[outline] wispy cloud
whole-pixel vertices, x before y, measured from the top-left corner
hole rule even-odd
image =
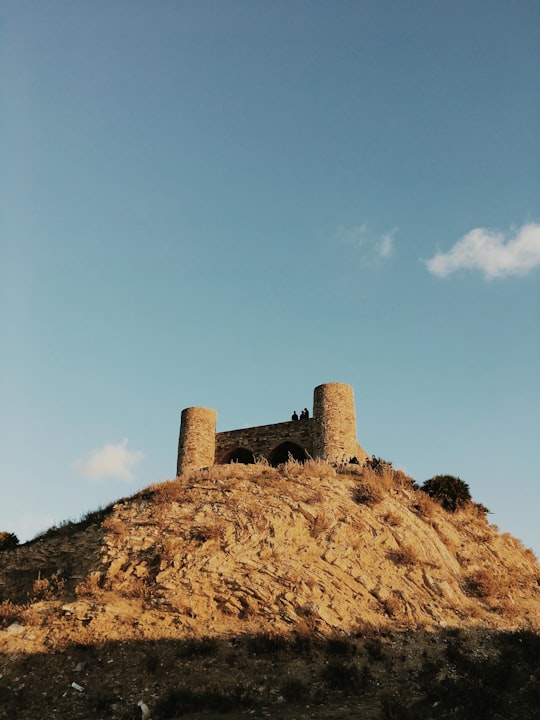
[[[349,227],[339,227],[337,233],[338,240],[357,249],[363,263],[371,265],[381,260],[390,258],[394,251],[394,237],[398,228],[393,228],[392,230],[381,235],[372,232],[366,224]]]
[[[445,277],[461,269],[478,270],[488,279],[513,275],[523,275],[540,265],[540,224],[529,223],[514,231],[507,241],[503,233],[481,228],[473,229],[459,240],[447,253],[440,252],[424,262],[431,273],[441,277]]]
[[[76,462],[76,467],[82,475],[93,481],[119,480],[125,482],[130,482],[134,479],[133,470],[138,463],[145,458],[141,451],[128,451],[128,440],[125,439],[117,445],[111,444],[106,444],[101,449],[95,450],[85,459],[81,459]]]
[[[391,232],[383,234],[377,241],[376,244],[379,253],[382,258],[386,258],[390,257],[393,253],[394,249],[394,244],[393,239],[394,235],[397,231],[397,228],[394,228]]]

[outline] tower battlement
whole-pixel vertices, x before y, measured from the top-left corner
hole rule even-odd
[[[311,457],[337,463],[356,461],[362,463],[368,455],[357,441],[356,418],[353,390],[351,386],[343,383],[325,383],[314,388],[313,416],[309,418],[216,433],[217,411],[196,406],[182,410],[178,450],[177,471],[178,476],[186,471],[230,462],[251,463],[262,457],[275,466],[287,461],[290,456],[301,461]]]

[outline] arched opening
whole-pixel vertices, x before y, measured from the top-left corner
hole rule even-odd
[[[303,462],[309,458],[305,450],[300,446],[292,442],[288,441],[277,446],[270,454],[268,460],[273,467],[277,467],[279,465],[288,461],[291,457],[296,460],[302,462]]]
[[[222,462],[222,464],[236,463],[247,464],[255,464],[255,459],[254,455],[252,451],[246,448],[239,447],[227,453]]]

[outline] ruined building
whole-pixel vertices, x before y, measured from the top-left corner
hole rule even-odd
[[[355,407],[352,387],[342,383],[327,383],[314,388],[313,414],[310,418],[216,433],[216,410],[196,406],[182,410],[178,451],[177,476],[188,470],[235,462],[252,463],[262,457],[275,467],[292,457],[301,461],[310,457],[323,459],[333,463],[356,462],[363,463],[367,455],[357,441]]]

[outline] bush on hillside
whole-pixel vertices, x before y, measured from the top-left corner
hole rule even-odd
[[[4,532],[0,532],[0,551],[9,550],[13,549],[19,545],[19,541],[17,537],[14,533]]]
[[[384,460],[383,458],[377,457],[374,455],[367,458],[365,464],[369,468],[375,471],[377,474],[382,475],[392,469],[392,462]]]
[[[356,503],[372,507],[380,502],[384,496],[382,489],[378,485],[364,481],[360,481],[353,490],[352,495],[353,499]]]
[[[463,507],[472,501],[468,484],[458,477],[447,475],[437,475],[423,483],[420,489],[438,502],[448,511],[453,512]]]
[[[24,608],[11,602],[10,600],[3,600],[0,604],[0,628],[20,619]]]

